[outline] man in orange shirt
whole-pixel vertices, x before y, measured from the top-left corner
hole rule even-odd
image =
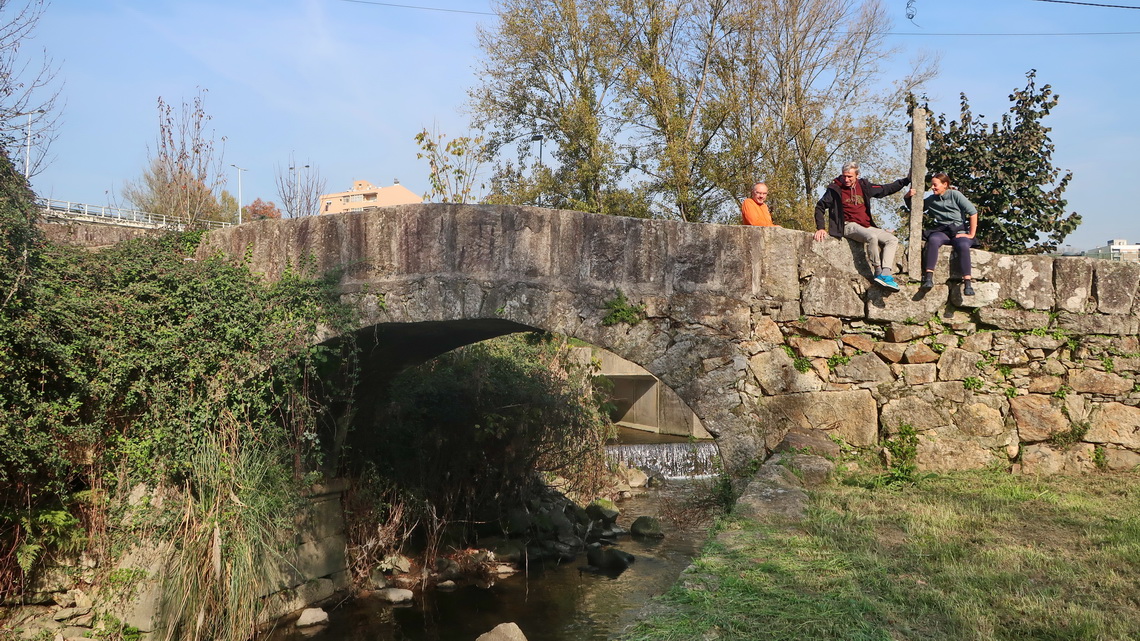
[[[766,200],[768,193],[768,188],[766,184],[761,182],[754,185],[751,192],[751,197],[744,200],[742,204],[742,224],[758,226],[779,226],[774,224]]]

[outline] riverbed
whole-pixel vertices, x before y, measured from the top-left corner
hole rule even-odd
[[[661,519],[666,536],[663,540],[640,540],[624,535],[616,546],[636,556],[635,564],[620,574],[599,574],[585,570],[584,554],[572,563],[530,567],[527,572],[500,579],[490,586],[467,585],[450,592],[433,590],[419,593],[410,605],[393,606],[374,598],[365,597],[325,605],[331,621],[318,629],[301,631],[288,624],[273,633],[269,641],[472,641],[502,622],[515,622],[530,641],[602,641],[634,622],[639,610],[657,595],[669,590],[697,552],[706,535],[703,527],[681,527]],[[693,481],[670,481],[658,488],[620,502],[618,523],[627,529],[634,519],[641,515],[659,516],[663,505],[691,489]]]

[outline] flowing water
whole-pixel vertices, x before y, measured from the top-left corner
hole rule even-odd
[[[418,594],[409,606],[393,606],[368,596],[325,607],[331,621],[317,630],[299,631],[287,624],[270,636],[273,641],[471,641],[503,622],[516,622],[529,641],[603,641],[633,623],[640,608],[672,586],[698,550],[706,532],[701,528],[683,528],[661,519],[666,536],[663,540],[639,540],[625,535],[616,546],[636,556],[633,566],[618,575],[587,572],[584,554],[573,563],[530,567],[528,572],[498,580],[494,585],[483,587],[469,585],[450,592],[433,590]],[[628,529],[634,519],[641,515],[659,516],[663,506],[692,490],[692,481],[670,480],[654,489],[617,503],[621,513],[617,523]],[[643,443],[622,456],[644,455],[654,457],[656,466],[685,459],[679,453],[655,454]],[[690,460],[701,461],[688,441],[673,445],[687,446]],[[661,467],[663,476],[680,475],[681,469]]]

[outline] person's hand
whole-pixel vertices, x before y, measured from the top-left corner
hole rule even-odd
[[[904,197],[908,200],[914,196],[916,192],[914,188],[910,188]]]
[[[976,235],[963,232],[956,233],[956,237],[964,237],[972,239],[976,236]]]
[[[827,231],[823,229],[820,229],[815,232],[814,237],[814,241],[822,241],[828,236]]]

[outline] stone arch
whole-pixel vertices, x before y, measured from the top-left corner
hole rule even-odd
[[[399,326],[424,329],[463,328],[454,340],[535,328],[579,339],[640,365],[674,390],[713,436],[730,468],[747,463],[764,444],[752,398],[739,385],[748,372],[748,356],[741,345],[751,334],[751,294],[757,262],[740,253],[742,228],[643,220],[532,208],[449,205],[417,205],[378,209],[361,213],[258,222],[209,233],[198,251],[200,258],[219,253],[247,261],[252,270],[274,280],[292,265],[309,264],[319,271],[340,270],[342,298],[360,310],[360,333]],[[636,324],[604,325],[605,303],[620,291],[645,309],[645,320]]]

